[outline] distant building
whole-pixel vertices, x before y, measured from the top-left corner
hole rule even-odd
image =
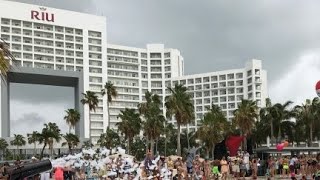
[[[146,49],[108,44],[107,54],[108,66],[108,81],[112,82],[117,88],[118,96],[110,105],[110,118],[111,126],[115,128],[115,123],[121,121],[117,117],[121,109],[128,108],[137,108],[137,104],[145,100],[144,96],[146,91],[149,91],[160,96],[162,101],[164,102],[167,89],[166,87],[171,85],[171,78],[175,77],[179,77],[183,75],[183,58],[178,50],[165,48],[163,44],[148,44]]]
[[[200,121],[205,113],[207,112],[207,108],[211,108],[212,103],[219,105],[228,119],[233,118],[233,111],[237,108],[237,104],[241,102],[242,99],[248,99],[256,101],[258,107],[263,107],[265,104],[265,100],[267,96],[267,72],[262,69],[262,62],[259,60],[249,60],[243,69],[235,69],[206,73],[190,75],[172,78],[172,85],[176,84],[176,83],[185,85],[193,98],[195,114],[195,119],[189,126],[193,131],[200,125]]]

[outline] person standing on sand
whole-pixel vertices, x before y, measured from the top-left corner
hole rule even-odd
[[[56,167],[54,171],[54,179],[57,180],[64,180],[63,172],[64,172],[62,167]]]
[[[228,163],[223,155],[221,162],[220,160],[221,170],[222,175],[221,179],[223,180],[226,180],[228,176],[229,168]]]

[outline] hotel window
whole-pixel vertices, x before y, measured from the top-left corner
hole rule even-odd
[[[220,75],[219,78],[220,81],[226,80],[226,75]]]
[[[243,86],[243,81],[242,80],[238,80],[237,82],[236,80],[236,86]]]
[[[193,84],[194,82],[194,80],[192,79],[188,79],[188,84]]]
[[[228,79],[234,79],[234,74],[232,73],[233,74],[229,74],[227,75]]]
[[[228,86],[234,86],[234,81],[228,81]]]
[[[150,58],[161,58],[161,53],[150,53]]]
[[[237,79],[239,79],[243,78],[243,73],[237,73],[236,76]]]
[[[243,88],[237,88],[236,91],[238,93],[243,93]]]
[[[5,25],[9,25],[10,23],[10,19],[1,18],[1,23]]]
[[[195,81],[195,83],[201,83],[202,82],[201,78],[196,78]]]
[[[217,76],[211,76],[211,81],[217,81],[218,77],[217,79]]]
[[[141,58],[147,58],[147,53],[141,53]]]

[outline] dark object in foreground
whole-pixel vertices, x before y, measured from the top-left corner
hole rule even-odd
[[[18,180],[23,179],[27,177],[33,176],[41,173],[52,169],[52,165],[50,161],[51,160],[45,160],[37,162],[32,162],[10,167],[6,169],[6,174],[10,177],[7,179],[14,180]]]

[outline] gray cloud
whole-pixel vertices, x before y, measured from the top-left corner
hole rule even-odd
[[[31,113],[23,114],[22,117],[21,117],[17,119],[13,119],[12,121],[12,125],[16,125],[16,123],[21,122],[25,122],[27,124],[32,124],[36,123],[43,124],[45,123],[45,121],[44,117],[38,116],[40,115],[34,112]]]
[[[44,118],[38,114],[34,112],[29,113],[23,114],[17,119],[11,118],[11,125],[10,123],[11,129],[11,136],[13,136],[13,134],[21,134],[25,136],[35,130],[39,132],[40,132],[43,125],[46,122]]]
[[[65,115],[65,110],[70,108],[74,108],[74,100],[73,95],[69,96],[66,94],[60,94],[57,92],[64,92],[63,90],[55,89],[56,92],[45,91],[49,94],[52,93],[57,95],[60,99],[62,97],[65,99],[58,101],[53,101],[54,97],[51,97],[45,94],[43,96],[41,93],[43,87],[36,88],[32,90],[28,89],[33,85],[25,86],[28,87],[22,90],[28,92],[16,96],[12,96],[10,103],[10,109],[11,131],[11,135],[16,134],[21,134],[25,135],[35,130],[37,131],[41,131],[43,127],[44,123],[53,122],[57,123],[62,133],[68,132],[68,126],[63,118]],[[12,91],[16,91],[14,88]]]

